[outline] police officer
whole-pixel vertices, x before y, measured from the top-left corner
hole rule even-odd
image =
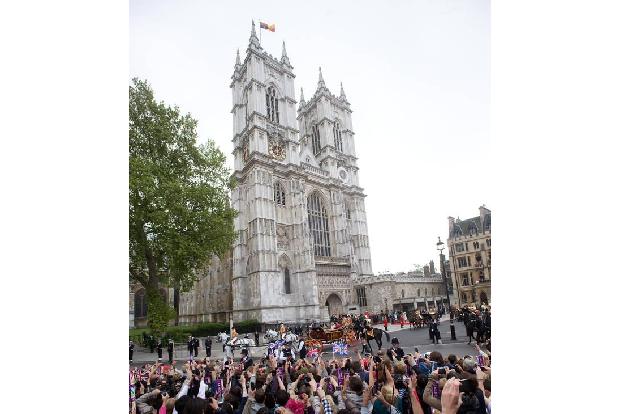
[[[154,351],[155,344],[155,340],[153,336],[151,334],[149,337],[149,342],[150,352],[153,353]]]
[[[260,336],[258,331],[255,331],[254,335],[255,337],[255,345],[258,346],[259,346],[259,342]]]
[[[395,362],[395,359],[400,362],[405,355],[403,350],[400,346],[398,339],[398,338],[395,337],[391,340],[392,348],[387,351],[387,355],[391,361]]]
[[[440,332],[438,326],[438,324],[436,320],[432,320],[430,324],[430,330],[432,334],[432,340],[434,344],[439,343],[437,344],[442,344],[441,339]]]
[[[206,356],[209,357],[211,357],[211,353],[212,341],[210,337],[208,335],[205,340]]]
[[[172,364],[173,360],[174,350],[174,343],[172,339],[169,339],[167,347],[169,363]]]
[[[162,357],[162,344],[161,339],[158,339],[157,344],[157,350],[158,358],[158,362],[160,362]]]
[[[469,340],[468,344],[470,344],[474,335],[474,323],[473,316],[469,313],[465,313],[464,317],[464,321],[466,328],[466,333],[469,338]]]
[[[191,358],[193,354],[193,337],[191,336],[188,337],[187,345],[188,353],[189,353],[189,357]]]
[[[131,364],[133,361],[134,344],[133,341],[130,340],[129,343],[129,360]]]
[[[198,350],[200,343],[198,337],[194,337],[193,339],[193,343],[194,357],[196,358],[198,355]]]

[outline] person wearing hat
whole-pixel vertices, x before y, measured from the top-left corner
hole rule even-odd
[[[193,338],[190,334],[190,336],[188,336],[187,347],[189,355],[190,360],[193,354]]]
[[[171,339],[169,339],[167,347],[169,363],[172,364],[173,360],[174,346],[173,340]]]
[[[160,362],[162,357],[162,344],[161,339],[158,339],[157,344],[157,346],[158,362]]]
[[[249,355],[248,349],[244,348],[241,352],[242,356],[241,361],[244,367],[244,370],[246,370],[251,366],[253,365],[253,361],[251,357]]]
[[[432,337],[432,341],[434,344],[439,343],[437,344],[442,344],[441,340],[440,331],[439,333],[438,323],[436,320],[432,320],[430,324],[430,333]]]
[[[198,350],[200,343],[198,337],[194,337],[193,340],[193,345],[194,357],[196,358],[198,355]]]
[[[209,357],[211,357],[211,353],[212,341],[210,337],[208,335],[205,340],[206,356]]]
[[[395,337],[391,340],[392,348],[388,350],[387,355],[392,362],[399,361],[403,360],[402,359],[405,355],[403,350],[400,346],[398,338]]]
[[[131,364],[133,361],[134,344],[133,341],[130,340],[129,343],[129,360]]]

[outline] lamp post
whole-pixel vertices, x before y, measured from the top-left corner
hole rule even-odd
[[[453,313],[451,308],[449,292],[448,287],[448,281],[446,277],[444,256],[442,252],[444,248],[444,243],[441,241],[440,236],[438,236],[437,249],[440,253],[440,266],[442,277],[444,281],[445,285],[445,289],[447,297],[447,304],[449,309],[450,321],[451,340],[456,340],[456,337],[454,324]]]

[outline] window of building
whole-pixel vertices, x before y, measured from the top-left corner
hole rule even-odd
[[[266,94],[266,100],[267,118],[273,122],[279,123],[278,100],[276,96],[276,91],[274,87],[268,87]]]
[[[491,239],[487,238],[489,239],[486,239],[486,243],[488,247],[491,247]]]
[[[343,152],[341,131],[339,123],[337,121],[334,123],[333,132],[335,144],[335,149],[340,152]]]
[[[424,291],[425,293],[425,297],[427,297],[428,293],[428,291],[426,287]]]
[[[346,210],[346,219],[350,220],[351,218],[351,211],[348,207]]]
[[[464,250],[464,244],[462,243],[457,243],[459,244],[455,244],[455,251],[458,252],[463,252]]]
[[[356,288],[357,300],[358,304],[360,307],[367,306],[367,302],[365,288],[363,287],[358,287]]]
[[[417,289],[417,297],[420,297],[421,295],[421,290],[420,289],[421,288]]]
[[[459,268],[466,267],[467,265],[466,258],[464,257],[459,257],[458,260],[458,266]]]
[[[314,252],[315,256],[331,256],[331,249],[329,233],[328,216],[319,196],[317,194],[313,194],[308,199],[307,203],[309,227],[314,245]]]
[[[468,274],[462,274],[461,276],[462,282],[462,286],[468,286],[470,285],[469,278]]]
[[[404,298],[405,294],[404,290],[402,289],[401,293],[401,297]]]
[[[480,247],[480,243],[476,241],[474,243],[473,241],[473,246],[475,250],[478,250]]]
[[[134,298],[134,317],[136,318],[147,317],[147,300],[144,288],[135,293]]]
[[[285,206],[285,192],[283,187],[279,181],[277,181],[274,185],[274,201],[275,201],[277,205]]]
[[[285,268],[284,273],[284,293],[286,294],[290,294],[291,292],[291,286],[290,277],[290,273],[288,268]]]
[[[471,266],[471,261],[470,256],[467,256],[467,260],[468,266]]]
[[[319,130],[318,125],[313,125],[312,128],[312,147],[314,155],[317,155],[321,150],[321,143]]]

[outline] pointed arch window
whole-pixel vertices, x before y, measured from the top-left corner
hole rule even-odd
[[[289,294],[291,293],[291,289],[290,272],[288,268],[285,268],[284,273],[284,292],[285,294]]]
[[[135,293],[134,298],[134,317],[136,318],[147,317],[147,300],[144,288]]]
[[[313,194],[308,198],[307,203],[309,228],[314,246],[314,256],[331,256],[331,247],[329,233],[328,216],[319,196],[317,194]]]
[[[343,152],[342,138],[341,134],[340,125],[338,121],[337,120],[334,124],[333,129],[333,133],[335,145],[335,149],[340,152]]]
[[[421,291],[419,287],[417,290],[417,297],[420,297],[421,295]]]
[[[285,206],[285,192],[283,187],[279,180],[274,185],[274,201],[275,201],[277,205]]]
[[[312,129],[312,147],[314,155],[317,155],[321,150],[321,145],[319,129],[317,125],[313,125],[311,129]]]
[[[266,100],[267,118],[273,122],[279,123],[279,119],[278,100],[276,96],[276,91],[274,87],[270,86],[266,92]]]

